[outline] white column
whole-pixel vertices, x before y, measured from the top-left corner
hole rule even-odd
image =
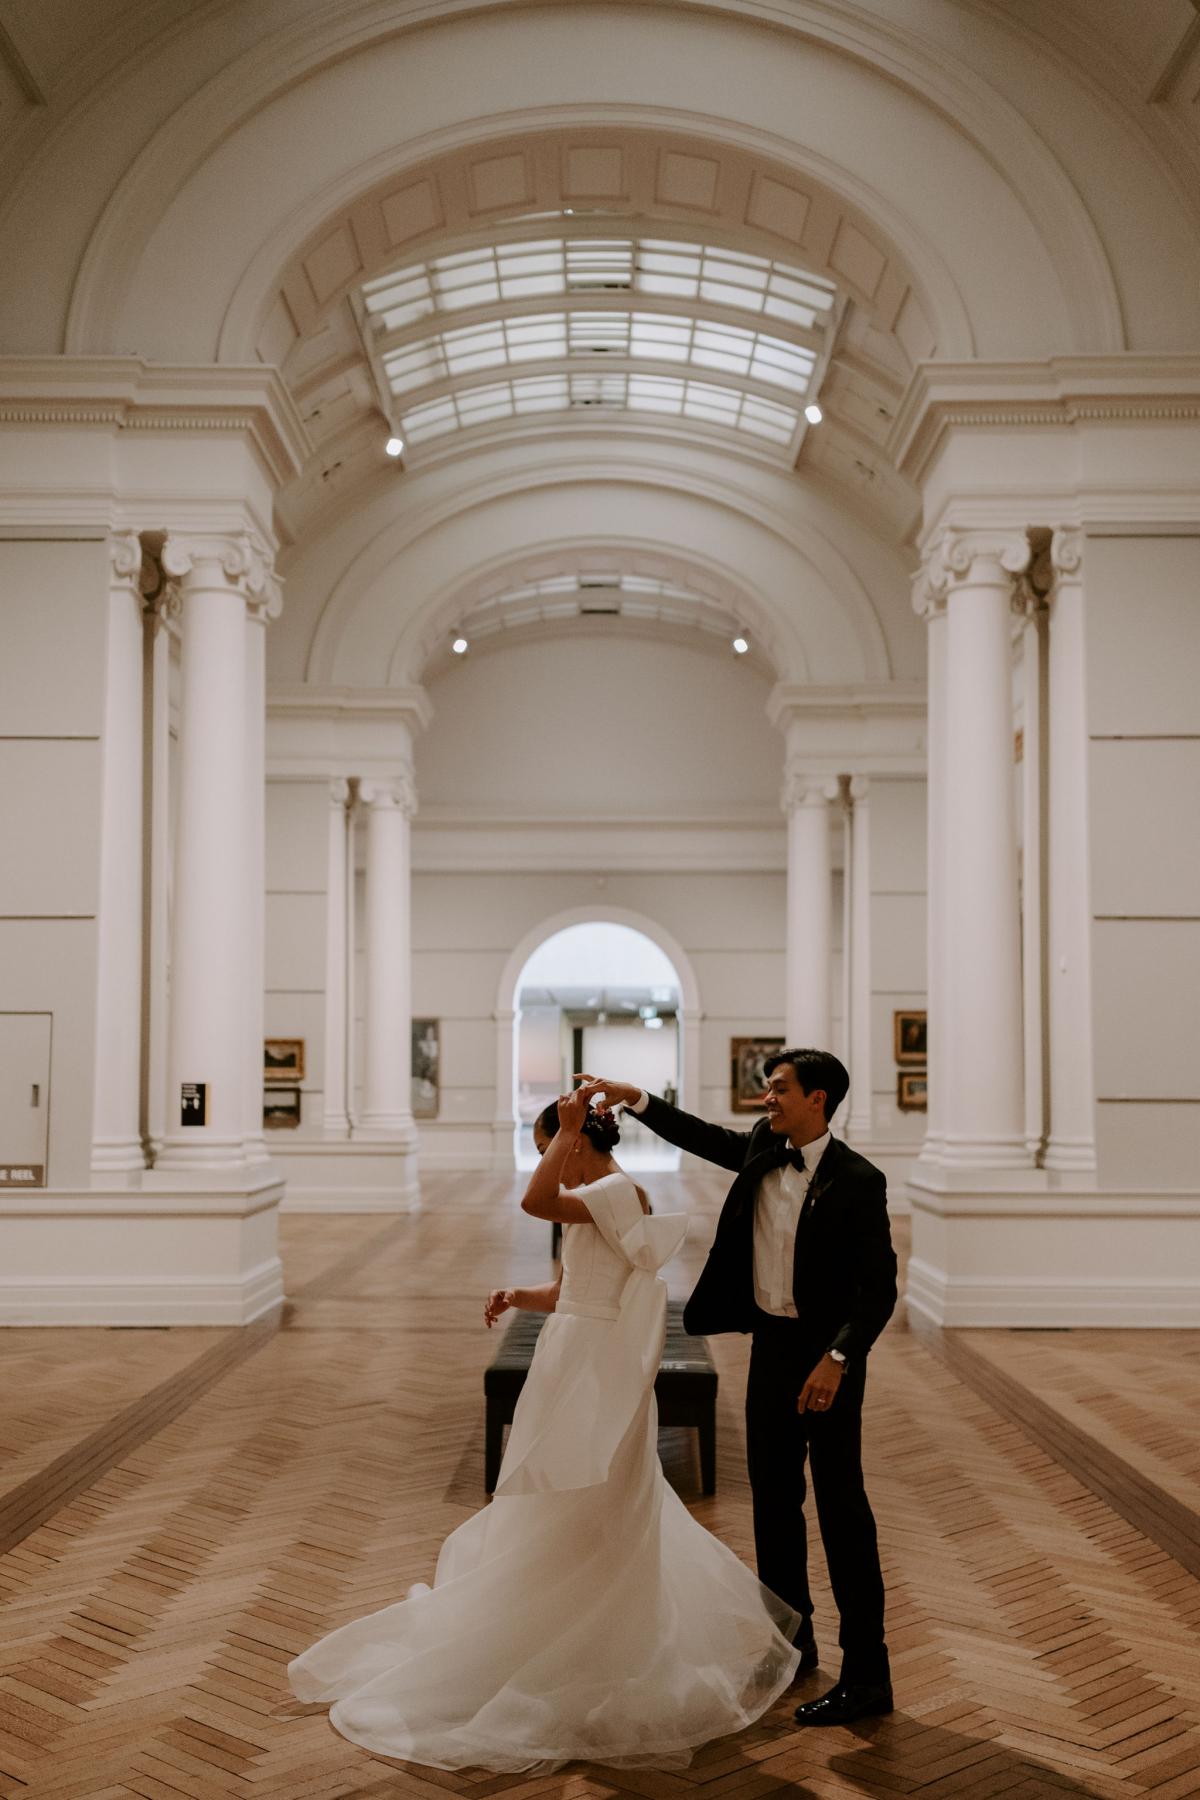
[[[279,581],[269,575],[259,593],[248,596],[245,627],[246,637],[244,823],[248,890],[246,993],[249,1013],[245,1041],[246,1075],[246,1157],[249,1162],[264,1163],[270,1160],[262,1129],[265,988],[265,824],[266,630],[269,621],[282,611]]]
[[[520,1013],[510,1008],[494,1012],[495,1038],[496,1097],[492,1133],[492,1170],[498,1173],[509,1173],[516,1167],[516,1078]]]
[[[170,787],[171,764],[170,697],[172,633],[179,609],[178,584],[164,580],[162,588],[145,614],[144,659],[146,757],[144,765],[150,795],[145,810],[148,870],[145,892],[144,937],[144,1006],[146,1049],[143,1067],[143,1106],[146,1139],[151,1162],[161,1154],[167,1126],[167,1092],[169,1049],[169,1007],[171,818]]]
[[[1022,702],[1021,813],[1021,916],[1025,1117],[1025,1145],[1031,1162],[1041,1157],[1046,1127],[1044,1035],[1045,1028],[1044,971],[1043,867],[1042,863],[1044,747],[1042,730],[1045,606],[1032,587],[1023,581],[1013,604],[1020,619],[1020,665]]]
[[[872,1034],[870,838],[869,785],[867,777],[858,774],[850,779],[850,851],[847,874],[850,883],[849,982],[849,1039],[850,1109],[847,1121],[847,1136],[854,1141],[868,1139],[872,1129]]]
[[[325,1049],[323,1082],[324,1096],[323,1126],[326,1136],[345,1139],[349,1130],[347,1099],[349,995],[348,878],[349,815],[350,787],[348,781],[338,778],[329,783],[324,1038]]]
[[[786,932],[786,1038],[789,1046],[831,1048],[832,877],[829,808],[838,791],[837,782],[790,765],[785,778],[783,803],[788,819],[787,909]]]
[[[365,1059],[363,1109],[356,1136],[412,1141],[415,1137],[411,1108],[411,941],[410,820],[416,809],[415,790],[410,773],[387,780],[362,782],[359,794],[367,809]]]
[[[922,1163],[940,1159],[944,1134],[946,1013],[948,991],[944,913],[947,875],[945,851],[947,778],[945,740],[946,684],[946,591],[937,557],[926,561],[913,584],[913,610],[927,622],[927,875],[926,914],[927,936],[926,998],[927,1016],[927,1107],[925,1135],[921,1152]]]
[[[97,918],[98,967],[91,1164],[94,1176],[108,1184],[132,1181],[146,1163],[141,1131],[143,856],[143,628],[140,580],[143,553],[137,533],[120,531],[111,538],[102,752],[101,832]]]
[[[947,593],[944,750],[945,781],[944,910],[947,982],[943,1074],[946,1096],[942,1160],[952,1164],[989,1168],[1029,1167],[1026,1147],[1020,937],[1013,759],[1011,616],[1014,576],[1028,566],[1028,539],[1020,532],[969,533],[950,530],[941,546]]]
[[[1050,1132],[1044,1161],[1046,1168],[1094,1172],[1096,1166],[1090,964],[1091,920],[1088,829],[1088,749],[1081,534],[1059,529],[1052,539],[1051,560],[1055,579],[1050,598],[1048,673],[1048,981]]]
[[[179,809],[173,906],[167,1127],[159,1167],[210,1171],[222,1167],[244,1170],[247,1133],[247,1043],[260,1018],[260,1000],[248,990],[257,920],[247,820],[247,599],[261,595],[267,576],[265,546],[245,532],[234,536],[168,537],[161,554],[165,571],[180,580],[182,635]],[[202,1126],[181,1123],[181,1089],[189,1083],[206,1083],[206,1123]]]

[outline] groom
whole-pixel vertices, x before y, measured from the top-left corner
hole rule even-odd
[[[897,1303],[896,1258],[891,1245],[883,1173],[830,1134],[828,1123],[848,1091],[848,1072],[833,1054],[813,1049],[784,1049],[765,1062],[765,1117],[747,1134],[708,1124],[631,1085],[582,1078],[643,1119],[660,1137],[737,1174],[720,1215],[709,1258],[684,1312],[685,1329],[697,1336],[740,1330],[753,1335],[746,1401],[747,1451],[759,1578],[804,1619],[797,1638],[802,1670],[816,1667],[803,1505],[809,1461],[820,1530],[840,1621],[841,1673],[829,1693],[796,1709],[802,1725],[837,1725],[892,1710],[890,1671],[884,1636],[884,1591],[873,1517],[863,1484],[861,1425],[867,1354]]]

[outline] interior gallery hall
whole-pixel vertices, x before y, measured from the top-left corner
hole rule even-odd
[[[1200,0],[0,0],[0,1795],[6,1800],[324,1800],[335,1796],[699,1800],[1200,1797]],[[831,1504],[806,1501],[816,1667],[683,1757],[442,1765],[356,1741],[287,1672],[308,1647],[432,1581],[444,1539],[513,1517],[514,1395],[543,1379],[553,1344],[619,1341],[556,1285],[564,1241],[624,1259],[667,1334],[639,1379],[656,1500],[755,1569],[763,1490],[750,1488],[744,1391],[766,1327],[801,1342],[818,1238],[861,1252],[847,1176],[864,1161],[899,1260],[898,1300],[868,1359],[813,1341],[862,1408],[861,1465],[878,1535],[894,1708],[813,1730],[795,1712],[852,1676],[845,1578],[830,1580]],[[629,1088],[616,1157],[653,1209],[619,1238],[591,1214],[521,1207],[531,1183],[570,1186],[535,1123],[581,1071]],[[763,1099],[776,1051],[814,1046],[845,1066],[831,1137],[792,1135],[746,1204],[742,1166],[783,1130]],[[680,1309],[742,1221],[748,1324],[685,1335]],[[588,1680],[622,1657],[634,1711],[649,1644],[633,1623],[604,1629],[580,1654]],[[783,1288],[759,1292],[768,1194],[796,1194]],[[561,1556],[494,1635],[528,1631],[572,1571]],[[472,1614],[438,1691],[448,1706],[493,1618]],[[718,1129],[674,1143],[660,1100]],[[596,1370],[571,1428],[615,1401]]]

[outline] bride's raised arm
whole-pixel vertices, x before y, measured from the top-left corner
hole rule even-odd
[[[559,1128],[534,1171],[528,1188],[521,1202],[522,1210],[533,1217],[563,1223],[589,1223],[592,1217],[585,1204],[573,1195],[562,1193],[562,1176],[566,1161],[578,1138],[596,1088],[586,1084],[573,1093],[560,1096],[558,1102]]]

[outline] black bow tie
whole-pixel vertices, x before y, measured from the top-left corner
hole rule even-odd
[[[807,1169],[802,1150],[793,1149],[785,1140],[775,1147],[775,1163],[781,1167],[789,1163],[797,1172],[806,1173]]]

